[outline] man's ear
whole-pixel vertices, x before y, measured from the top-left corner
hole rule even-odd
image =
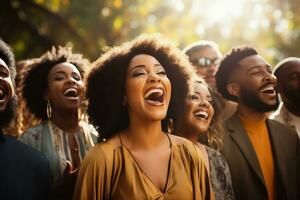
[[[238,97],[240,96],[240,89],[239,84],[235,83],[236,82],[232,82],[227,85],[227,90],[229,94],[233,96]]]

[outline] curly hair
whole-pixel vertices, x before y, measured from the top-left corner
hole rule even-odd
[[[152,35],[143,35],[133,40],[118,47],[115,47],[109,50],[98,59],[93,65],[87,77],[87,86],[86,95],[89,102],[87,111],[91,121],[98,129],[101,135],[100,139],[109,139],[118,132],[125,129],[129,126],[129,119],[127,107],[122,105],[122,104],[125,93],[126,72],[130,62],[134,56],[141,54],[146,54],[155,57],[165,69],[172,86],[172,91],[171,98],[166,118],[162,122],[162,130],[167,132],[168,119],[173,118],[175,121],[180,113],[177,105],[181,105],[188,90],[187,80],[192,73],[195,73],[192,67],[184,54],[180,50],[176,48],[174,44],[157,34]]]
[[[230,81],[233,72],[240,68],[241,66],[239,63],[241,60],[249,56],[256,55],[258,54],[256,50],[254,48],[247,46],[243,46],[241,47],[237,47],[232,49],[229,53],[225,55],[221,62],[218,70],[216,74],[216,85],[218,90],[222,95],[225,99],[231,100],[237,102],[237,97],[234,96],[230,94],[227,90],[227,86]]]
[[[221,102],[217,100],[218,94],[208,87],[209,90],[213,98],[212,105],[214,110],[214,114],[208,130],[207,131],[206,136],[207,134],[207,145],[219,151],[223,146],[223,136],[224,130],[221,121],[220,116],[222,112],[222,108],[220,103]]]
[[[14,55],[10,47],[0,38],[0,57],[7,65],[10,71],[12,82],[13,80],[13,84],[15,84],[16,69],[15,68],[15,60]]]
[[[43,120],[47,119],[47,115],[46,110],[47,102],[44,96],[45,92],[48,87],[48,75],[51,69],[56,65],[60,63],[67,62],[73,64],[77,68],[83,78],[85,69],[89,64],[88,60],[83,58],[81,54],[73,54],[71,47],[59,47],[57,48],[53,47],[51,51],[48,51],[39,58],[29,65],[24,68],[22,81],[20,79],[21,96],[24,100],[29,111],[34,114],[35,118],[39,120]]]

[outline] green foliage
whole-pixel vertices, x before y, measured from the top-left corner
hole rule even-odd
[[[267,0],[240,0],[167,0],[163,1],[157,0],[146,1],[140,0],[1,0],[0,5],[0,35],[3,39],[11,44],[18,59],[24,59],[39,56],[53,45],[73,45],[76,52],[80,52],[92,60],[96,59],[107,46],[113,46],[132,39],[140,34],[158,32],[177,42],[179,47],[183,48],[190,43],[202,39],[215,40],[219,45],[224,53],[233,46],[246,44],[253,45],[269,61],[274,64],[284,57],[291,56],[299,56],[300,52],[298,45],[300,41],[300,5],[298,0],[275,1]]]

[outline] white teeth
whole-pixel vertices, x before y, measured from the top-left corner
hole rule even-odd
[[[64,91],[64,95],[65,95],[69,92],[74,92],[77,96],[78,92],[75,88],[70,88]]]
[[[272,86],[270,86],[265,88],[261,91],[263,92],[270,91],[274,91],[276,89]]]
[[[163,94],[163,90],[161,89],[151,89],[146,93],[144,98],[146,99],[147,98],[152,94],[155,93],[159,93],[159,95],[162,95]]]
[[[199,111],[195,113],[196,116],[201,117],[207,119],[208,117],[208,113],[204,111]]]
[[[152,105],[159,106],[164,104],[161,102],[149,100],[146,100],[146,102]]]
[[[2,91],[4,90],[0,89],[0,96],[2,96],[4,92]]]

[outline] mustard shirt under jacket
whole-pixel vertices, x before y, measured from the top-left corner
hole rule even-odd
[[[214,199],[206,170],[200,150],[187,140],[181,144],[171,144],[171,152],[170,163],[165,192],[161,192],[142,171],[137,164],[127,148],[123,145],[116,147],[107,141],[96,145],[86,156],[83,162],[78,176],[74,194],[74,200],[123,200],[127,199],[138,200],[169,200],[173,199],[180,200],[191,200]]]

